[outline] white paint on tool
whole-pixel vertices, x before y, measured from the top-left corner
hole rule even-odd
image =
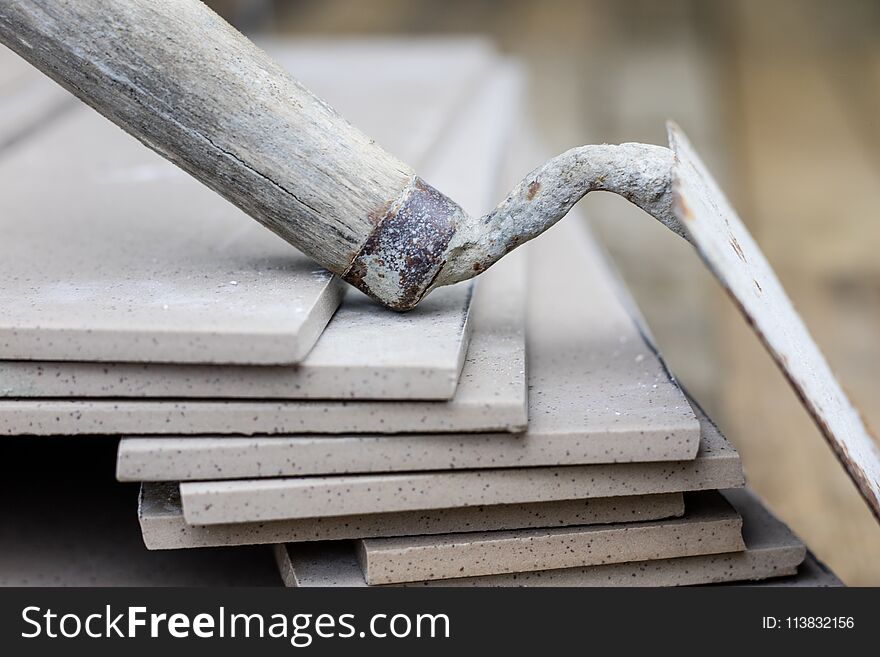
[[[845,394],[760,249],[680,129],[671,123],[668,128],[670,145],[676,156],[673,179],[674,210],[707,266],[730,295],[788,379],[834,451],[876,516],[880,520],[880,453],[860,415]]]

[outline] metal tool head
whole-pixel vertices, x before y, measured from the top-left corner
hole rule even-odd
[[[691,243],[745,317],[793,387],[875,515],[880,521],[880,452],[858,412],[849,401],[791,303],[768,262],[679,127],[668,124],[669,148],[639,144],[581,146],[556,156],[529,173],[494,210],[477,220],[466,217],[456,227],[447,242],[433,286],[452,283],[479,274],[514,248],[535,237],[564,217],[571,207],[590,191],[609,191],[625,197]]]
[[[675,156],[672,175],[673,211],[704,262],[731,297],[790,383],[875,515],[880,521],[880,451],[858,411],[848,399],[793,306],[764,255],[678,126],[668,123],[669,145]]]

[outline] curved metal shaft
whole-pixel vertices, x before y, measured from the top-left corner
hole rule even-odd
[[[672,171],[675,159],[672,151],[665,147],[635,143],[616,145],[590,145],[572,149],[548,161],[528,174],[495,209],[480,219],[468,218],[457,229],[446,249],[445,263],[429,289],[465,280],[479,274],[513,249],[541,234],[566,215],[573,205],[591,191],[606,191],[619,194],[647,212],[674,232],[687,239],[685,232],[673,212]]]

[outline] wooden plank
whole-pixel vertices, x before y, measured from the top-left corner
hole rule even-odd
[[[514,504],[729,488],[742,486],[744,482],[738,454],[710,424],[705,429],[697,457],[693,461],[475,470],[471,471],[217,481],[180,483],[180,489],[184,515],[188,523],[204,525],[273,520],[453,508],[500,504]]]

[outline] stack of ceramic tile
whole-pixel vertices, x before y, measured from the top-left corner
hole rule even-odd
[[[0,290],[0,435],[121,435],[116,473],[119,480],[143,482],[138,513],[144,542],[151,551],[273,543],[284,582],[296,585],[430,584],[481,585],[668,585],[755,580],[795,574],[805,557],[805,547],[746,491],[718,492],[745,484],[738,454],[671,378],[615,276],[582,225],[572,217],[531,246],[514,253],[477,280],[434,292],[417,310],[404,316],[383,310],[298,255],[289,246],[96,115],[78,107],[32,136],[1,160],[3,239],[0,251],[8,276]],[[302,80],[477,216],[490,207],[512,180],[503,171],[521,172],[536,164],[509,146],[527,138],[517,119],[522,87],[520,71],[479,42],[269,45]]]

